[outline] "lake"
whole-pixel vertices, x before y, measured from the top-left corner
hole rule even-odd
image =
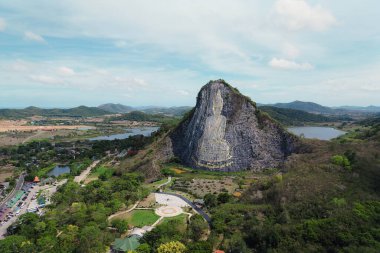
[[[139,135],[150,136],[151,134],[159,129],[159,127],[144,127],[140,128],[127,128],[125,133],[119,134],[110,135],[100,136],[92,138],[89,138],[90,141],[105,140],[125,139],[131,136],[135,135]]]
[[[304,137],[309,139],[330,140],[334,138],[338,137],[346,133],[346,132],[330,127],[315,127],[308,126],[304,127],[292,127],[288,128],[289,131],[298,136],[300,136],[303,134]]]
[[[53,176],[58,177],[60,175],[70,173],[70,167],[68,166],[64,166],[58,165],[54,167],[51,171],[46,174],[49,176]]]

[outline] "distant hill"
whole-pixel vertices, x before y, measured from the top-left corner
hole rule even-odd
[[[335,110],[329,107],[323,106],[316,103],[310,102],[296,101],[292,101],[294,102],[286,103],[277,103],[269,106],[271,106],[280,108],[291,109],[292,109],[304,111],[311,113],[327,114],[331,114],[335,113]]]
[[[133,111],[134,109],[133,107],[120,104],[106,103],[108,104],[103,104],[97,107],[99,108],[106,111],[114,113],[127,113]]]
[[[168,116],[160,114],[149,114],[139,111],[133,111],[128,113],[127,113],[120,116],[111,117],[108,119],[109,121],[122,120],[138,121],[140,122],[142,121],[155,122],[170,125],[175,125],[180,121],[181,117]]]
[[[338,109],[351,111],[355,111],[372,112],[380,112],[380,106],[369,106],[365,107],[355,106],[342,106],[338,107],[333,107],[334,109]]]
[[[155,107],[144,109],[142,111],[149,114],[159,114],[175,116],[182,116],[186,113],[192,109],[192,107],[188,106],[182,106],[178,107]]]
[[[0,118],[22,118],[29,117],[37,115],[39,116],[54,117],[85,117],[100,116],[110,114],[110,112],[96,107],[92,107],[82,106],[77,107],[68,109],[57,109],[59,108],[51,109],[44,109],[36,107],[31,106],[23,109],[0,109]]]
[[[380,112],[380,106],[369,106],[365,107],[357,106],[347,106],[331,107],[323,106],[319,104],[312,102],[304,102],[299,100],[287,103],[265,104],[258,104],[258,106],[271,106],[279,108],[293,109],[298,110],[305,111],[310,113],[321,114],[338,115],[354,113],[371,113]]]
[[[335,120],[334,119],[320,114],[315,114],[307,112],[300,110],[290,109],[284,108],[280,108],[272,106],[261,106],[259,109],[269,114],[271,117],[279,122],[284,125],[301,125],[309,123],[331,122]]]
[[[119,104],[118,104],[109,103],[98,106],[98,108],[114,113],[128,113],[134,111],[138,111],[143,112],[149,114],[160,114],[170,116],[183,116],[184,114],[192,109],[193,108],[188,106],[170,107],[159,107],[155,106],[133,107],[120,104]]]

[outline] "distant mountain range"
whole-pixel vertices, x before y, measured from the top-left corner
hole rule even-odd
[[[350,120],[350,116],[355,117],[356,114],[360,115],[364,113],[373,115],[377,113],[380,114],[380,107],[376,106],[360,107],[354,106],[329,107],[320,105],[316,103],[299,101],[294,101],[289,103],[263,104],[258,104],[259,108],[278,121],[286,125],[299,125],[307,123],[320,122],[330,122],[336,120]],[[0,118],[23,118],[37,115],[49,117],[91,117],[117,113],[126,114],[133,112],[142,112],[148,114],[143,117],[136,113],[128,115],[128,117],[146,118],[155,118],[154,115],[160,115],[165,116],[165,120],[169,117],[180,117],[193,108],[189,106],[167,107],[149,106],[135,107],[118,104],[109,103],[94,107],[80,106],[75,108],[65,109],[58,108],[52,109],[45,109],[32,106],[22,109],[0,109]]]
[[[261,106],[260,109],[261,110],[269,114],[271,117],[284,125],[301,125],[309,123],[311,123],[332,122],[336,120],[334,117],[330,117],[320,114],[316,114],[303,111],[294,109],[282,108],[280,108],[272,106]]]
[[[128,106],[120,104],[119,104],[107,103],[109,104],[104,104],[97,107],[101,109],[113,113],[128,113],[134,111],[138,111],[143,112],[149,114],[162,114],[168,116],[181,116],[193,108],[189,106],[169,107],[158,107],[154,106],[134,107]]]
[[[21,118],[30,117],[35,115],[49,117],[88,117],[99,116],[109,114],[111,113],[107,111],[96,107],[81,106],[77,107],[68,109],[62,109],[58,108],[52,109],[44,109],[32,106],[22,109],[0,109],[0,118]]]
[[[294,109],[316,114],[326,114],[331,115],[342,114],[346,114],[358,112],[365,112],[367,113],[380,112],[380,106],[369,106],[367,107],[351,106],[331,107],[323,106],[319,104],[311,102],[295,101],[287,103],[265,104],[259,104],[259,106],[270,106],[279,108]]]
[[[99,108],[106,111],[113,113],[126,113],[130,112],[135,110],[134,109],[133,107],[120,104],[106,103],[108,104],[103,104],[98,106],[98,108]]]
[[[320,111],[327,113],[334,111],[331,109],[317,104],[297,101],[298,102],[288,106],[294,108],[287,108],[287,104],[279,104],[268,106],[264,105],[260,105],[260,109],[268,114],[276,120],[285,125],[301,125],[309,123],[328,122],[336,121],[338,119],[342,120],[342,117],[323,115]],[[132,107],[119,104],[105,104],[98,107],[107,110],[113,113],[124,113],[124,115],[118,118],[122,119],[142,121],[155,121],[160,122],[162,119],[155,116],[156,115],[180,117],[193,108],[188,106],[176,107],[156,107],[152,106],[142,107]],[[295,108],[301,108],[304,110],[296,109],[292,109]],[[350,120],[350,118],[343,118],[346,120]]]

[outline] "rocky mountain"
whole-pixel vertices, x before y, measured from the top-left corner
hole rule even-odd
[[[281,125],[257,108],[255,103],[222,80],[211,81],[202,88],[198,94],[196,106],[169,135],[167,141],[171,147],[172,155],[180,159],[183,164],[194,168],[218,171],[237,171],[249,169],[258,170],[265,168],[279,166],[296,148],[297,138],[283,129]]]

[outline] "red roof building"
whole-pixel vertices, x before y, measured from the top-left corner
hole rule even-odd
[[[34,176],[36,177],[34,178],[33,182],[37,183],[41,181],[39,180],[38,176]]]

